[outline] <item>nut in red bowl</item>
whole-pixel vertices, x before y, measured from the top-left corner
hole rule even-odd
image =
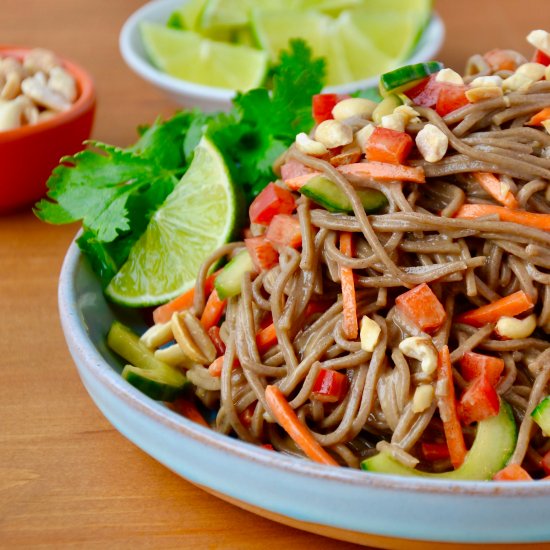
[[[46,181],[63,156],[72,155],[83,148],[83,142],[90,137],[95,111],[95,90],[91,76],[82,68],[66,59],[60,58],[62,68],[76,80],[76,98],[68,108],[36,122],[23,125],[17,128],[0,131],[0,213],[5,213],[29,206],[46,194]],[[21,61],[33,49],[13,46],[0,45],[0,58],[15,58]]]

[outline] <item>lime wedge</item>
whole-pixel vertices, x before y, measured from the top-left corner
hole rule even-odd
[[[333,19],[319,12],[311,10],[293,12],[286,10],[270,10],[256,9],[251,12],[251,25],[252,31],[260,47],[268,52],[271,60],[276,61],[281,50],[288,48],[288,41],[294,38],[303,38],[311,48],[315,56],[326,56],[328,48],[327,36],[333,23]]]
[[[363,5],[366,1],[362,0],[302,0],[302,9],[313,9],[327,13],[331,15],[336,16],[343,10]]]
[[[199,22],[207,0],[189,0],[182,5],[179,9],[174,12],[179,14],[184,25],[184,29],[191,30],[197,30],[199,26]]]
[[[350,11],[351,18],[358,29],[367,36],[378,49],[388,56],[398,60],[405,60],[410,56],[421,34],[426,22],[426,14],[415,11],[400,13],[373,13],[369,8],[357,8]]]
[[[267,72],[268,57],[265,52],[246,46],[219,42],[204,38],[196,32],[171,29],[157,23],[143,23],[140,28],[145,49],[151,60],[159,69],[175,77],[201,84],[244,91],[260,86],[264,80]]]
[[[149,306],[165,302],[187,290],[193,286],[199,267],[206,257],[221,245],[229,241],[237,225],[238,200],[227,168],[221,155],[212,142],[203,137],[196,148],[193,160],[187,172],[151,219],[147,228],[131,250],[128,259],[107,287],[106,293],[114,302],[133,307]]]
[[[301,8],[301,0],[207,0],[201,16],[201,29],[206,30],[216,28],[234,28],[246,26],[249,22],[251,9],[255,8],[271,10],[275,10],[279,9],[292,11]]]

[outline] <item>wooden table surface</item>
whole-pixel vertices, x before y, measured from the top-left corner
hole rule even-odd
[[[351,550],[355,545],[334,541],[274,523],[234,507],[206,493],[173,474],[120,435],[99,412],[81,384],[63,338],[57,314],[57,280],[64,254],[78,227],[74,226],[54,227],[40,223],[29,210],[0,218],[0,530],[0,548],[77,546],[93,548],[150,547],[175,548],[244,549],[278,547],[288,549],[330,548]],[[98,96],[98,110],[93,137],[123,147],[136,139],[135,126],[174,111],[175,105],[127,69],[118,52],[118,32],[124,20],[143,3],[138,0],[0,0],[0,40],[6,44],[46,46],[86,66],[95,78]],[[549,0],[440,0],[435,4],[447,27],[446,41],[439,57],[449,66],[461,70],[468,55],[498,46],[530,52],[524,38],[529,31],[550,22]]]

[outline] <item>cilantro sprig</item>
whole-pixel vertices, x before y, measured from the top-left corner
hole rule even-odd
[[[233,101],[233,109],[228,113],[209,114],[196,110],[177,113],[167,121],[158,120],[144,131],[133,146],[123,149],[95,141],[89,142],[90,148],[70,157],[63,158],[48,180],[48,198],[37,203],[35,213],[42,220],[56,225],[82,221],[83,232],[77,242],[105,286],[126,260],[131,248],[145,229],[151,217],[169,194],[190,165],[194,150],[203,135],[208,134],[223,154],[234,181],[249,203],[275,176],[272,169],[273,163],[292,143],[297,133],[307,131],[312,127],[311,100],[313,95],[320,92],[323,86],[325,68],[323,59],[313,59],[309,47],[302,40],[293,40],[271,72],[271,90],[260,88],[238,94]]]

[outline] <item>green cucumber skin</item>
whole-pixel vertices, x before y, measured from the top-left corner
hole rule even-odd
[[[153,399],[163,401],[171,401],[184,390],[188,383],[184,374],[177,369],[160,361],[154,356],[153,352],[144,345],[133,331],[116,320],[112,325],[107,337],[107,343],[110,348],[129,363],[122,371],[122,376],[132,385]]]
[[[315,176],[300,188],[300,192],[330,212],[337,213],[348,213],[353,212],[353,207],[343,192],[338,187],[335,183],[321,176]],[[364,208],[367,213],[376,213],[388,205],[388,201],[385,195],[381,191],[368,189],[370,190],[359,190],[358,194]]]
[[[541,429],[546,436],[550,437],[550,396],[546,396],[537,406],[533,411],[531,415],[533,419]]]
[[[187,382],[183,374],[179,373],[184,382],[174,383],[152,379],[146,375],[154,371],[138,368],[131,365],[126,365],[122,373],[122,377],[126,380],[133,386],[152,399],[159,401],[170,402],[174,401],[185,389]]]
[[[215,288],[220,299],[225,299],[240,294],[241,290],[241,284],[244,273],[254,271],[254,267],[250,255],[246,249],[238,254],[224,267],[222,271],[217,277],[215,281]]]
[[[462,465],[457,470],[441,473],[433,473],[423,472],[406,466],[395,460],[387,453],[382,452],[361,462],[361,469],[372,472],[387,474],[434,479],[475,480],[490,480],[500,470],[505,466],[515,447],[517,440],[517,428],[511,407],[506,401],[501,400],[500,410],[498,415],[480,422],[475,440]]]
[[[402,91],[406,89],[408,84],[412,85],[417,81],[425,78],[439,71],[444,68],[443,64],[437,61],[430,61],[423,63],[419,63],[402,67],[381,75],[380,80],[381,88],[387,92],[398,90]]]

